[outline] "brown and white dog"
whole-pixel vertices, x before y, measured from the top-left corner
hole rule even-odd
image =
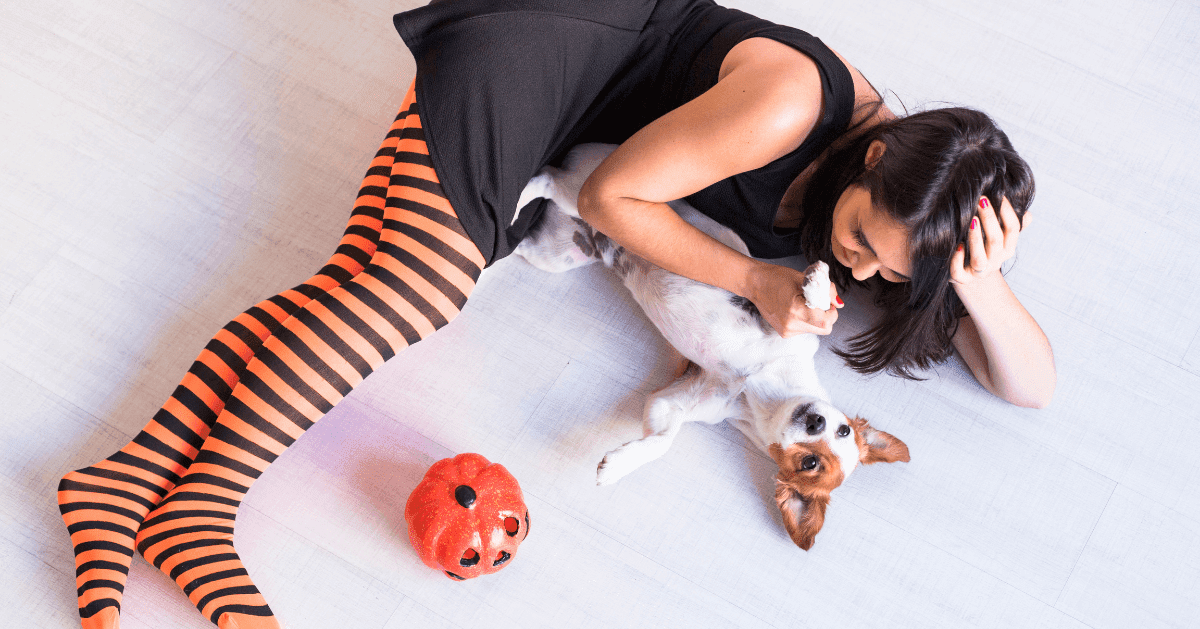
[[[574,147],[560,168],[547,167],[529,182],[517,207],[522,208],[536,197],[552,200],[536,228],[515,251],[539,269],[557,273],[600,260],[615,271],[662,335],[691,363],[675,381],[646,400],[643,424],[645,436],[607,453],[598,466],[597,484],[610,484],[665,453],[684,422],[715,423],[728,419],[779,465],[775,497],[789,535],[799,547],[808,551],[821,527],[831,493],[861,463],[909,461],[909,450],[903,442],[857,418],[851,419],[835,408],[818,380],[813,358],[820,341],[814,334],[782,338],[762,318],[750,302],[727,291],[670,273],[623,249],[579,219],[576,199],[585,179],[616,146],[591,144]],[[680,200],[669,204],[688,222],[735,250],[749,255],[740,237]],[[828,308],[828,267],[820,261],[809,268],[805,294],[811,306]]]

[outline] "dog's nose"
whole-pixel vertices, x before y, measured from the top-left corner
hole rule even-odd
[[[825,418],[818,414],[809,414],[805,419],[806,432],[810,435],[815,435],[823,431],[826,425]]]

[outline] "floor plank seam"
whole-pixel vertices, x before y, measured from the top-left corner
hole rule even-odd
[[[1097,528],[1104,517],[1113,496],[1122,484],[1116,482],[1104,506],[1092,527],[1085,542],[1081,546],[1079,552],[1072,564],[1071,572],[1068,575],[1055,599],[1053,607],[1058,610],[1058,604],[1062,596],[1074,575],[1079,562],[1086,551]],[[1060,609],[1064,613],[1071,615],[1067,612]]]

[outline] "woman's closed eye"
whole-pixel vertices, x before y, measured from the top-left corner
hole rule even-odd
[[[853,230],[853,236],[857,244],[869,250],[871,248],[866,239],[865,235],[862,230],[860,225]]]
[[[878,255],[868,241],[860,224],[853,229],[852,234],[854,239],[857,244],[868,251],[874,258],[878,259]],[[878,272],[884,280],[895,283],[908,282],[910,278],[895,271],[881,264]]]

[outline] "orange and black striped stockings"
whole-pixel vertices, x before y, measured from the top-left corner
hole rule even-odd
[[[59,483],[58,502],[75,550],[79,611],[85,628],[115,627],[137,531],[145,517],[178,481],[208,437],[211,428],[245,370],[248,361],[287,318],[312,299],[345,282],[361,272],[376,250],[382,223],[387,186],[399,133],[388,133],[364,181],[344,235],[333,257],[315,276],[292,289],[258,303],[225,325],[201,352],[166,403],[133,441],[106,459],[90,467],[68,473]]]
[[[132,551],[131,531],[136,530],[136,547],[148,560],[173,578],[205,616],[223,628],[278,627],[232,547],[233,523],[240,501],[251,484],[279,454],[383,361],[451,320],[464,304],[484,263],[446,200],[430,163],[410,88],[397,120],[369,170],[351,227],[332,263],[307,285],[317,288],[281,295],[290,306],[281,309],[279,296],[258,306],[270,320],[251,309],[217,334],[160,415],[128,447],[94,467],[67,474],[58,498],[76,548],[81,610],[85,627],[116,627],[121,591]],[[237,334],[250,323],[258,341],[249,343]],[[218,374],[220,385],[207,372]]]

